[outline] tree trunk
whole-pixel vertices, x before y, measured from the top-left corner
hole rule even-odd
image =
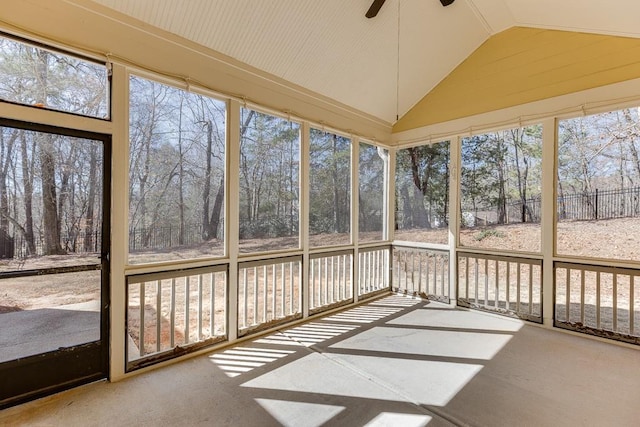
[[[210,240],[213,236],[211,232],[211,224],[209,218],[210,190],[211,185],[212,153],[212,147],[213,143],[212,138],[212,124],[210,120],[205,122],[207,129],[207,140],[206,157],[205,176],[202,195],[203,197],[202,230],[202,236],[203,240]],[[213,211],[212,213],[212,220],[213,218]]]
[[[63,254],[65,253],[61,246],[60,237],[60,223],[57,208],[57,198],[55,178],[55,161],[51,139],[51,135],[42,135],[39,151],[39,156],[41,169],[42,179],[43,216],[44,248],[44,254],[49,255]]]
[[[31,153],[32,159],[35,157],[35,141],[30,150],[27,148],[28,142],[23,131],[21,134],[21,165],[23,178],[24,192],[25,226],[25,238],[27,245],[27,250],[29,255],[36,255],[34,230],[33,225],[33,161],[29,162],[29,152]]]
[[[85,252],[99,251],[98,247],[94,247],[93,237],[94,219],[94,207],[96,196],[97,156],[97,147],[92,145],[90,155],[89,180],[89,185],[87,206],[85,226],[84,243]]]
[[[43,214],[44,250],[45,255],[64,254],[60,240],[60,222],[57,209],[57,198],[55,178],[55,160],[53,146],[52,136],[47,134],[41,134],[39,141],[39,157],[41,169],[42,183]],[[43,50],[38,50],[36,54],[38,56],[36,64],[38,81],[37,83],[39,90],[37,102],[47,105],[48,53]]]

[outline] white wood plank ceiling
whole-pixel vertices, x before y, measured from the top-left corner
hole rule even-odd
[[[522,26],[640,37],[640,0],[459,0],[445,8],[436,0],[387,0],[377,17],[368,20],[364,15],[373,0],[93,0],[102,5],[215,50],[274,75],[384,120],[392,124],[433,88],[491,35],[513,26]]]

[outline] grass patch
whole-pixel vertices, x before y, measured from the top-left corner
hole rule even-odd
[[[479,241],[481,241],[487,238],[492,237],[502,238],[505,237],[504,233],[498,230],[492,229],[485,229],[474,235],[474,240]]]

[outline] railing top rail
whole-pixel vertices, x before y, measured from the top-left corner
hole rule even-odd
[[[190,268],[185,268],[156,272],[138,274],[134,274],[126,276],[127,284],[131,284],[176,278],[180,277],[193,276],[203,274],[221,272],[228,272],[228,264],[219,264],[211,266]]]
[[[408,249],[415,250],[436,252],[446,254],[450,252],[448,246],[444,245],[438,245],[428,244],[416,242],[417,243],[403,242],[393,242],[393,249]]]
[[[292,262],[302,262],[302,255],[292,255],[294,256],[289,256],[274,258],[265,259],[249,261],[239,262],[238,265],[238,269],[255,267],[271,265],[275,265]]]
[[[346,249],[342,250],[339,250],[327,251],[311,253],[309,256],[310,259],[318,259],[328,257],[344,255],[353,255],[354,252],[353,249]]]
[[[584,270],[622,275],[640,276],[640,268],[636,269],[625,267],[607,266],[592,264],[578,263],[574,263],[562,261],[554,261],[554,268],[565,268],[575,270]]]
[[[542,259],[538,258],[531,258],[520,256],[500,255],[474,252],[466,251],[457,251],[458,258],[463,257],[494,260],[498,261],[513,262],[518,262],[523,264],[538,265],[542,266]]]
[[[380,250],[389,250],[393,247],[392,246],[391,244],[384,244],[386,245],[382,245],[367,247],[360,247],[359,249],[359,253],[374,252]]]

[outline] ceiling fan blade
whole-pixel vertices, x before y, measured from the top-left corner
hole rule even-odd
[[[372,18],[376,16],[384,3],[385,3],[385,0],[374,0],[368,11],[366,12],[365,16],[368,18]]]

